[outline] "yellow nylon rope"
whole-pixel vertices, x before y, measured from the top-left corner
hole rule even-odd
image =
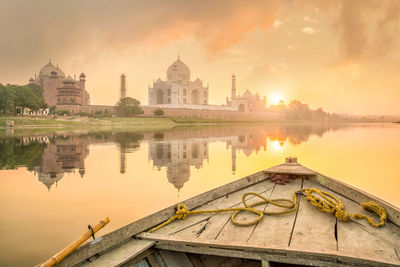
[[[242,197],[242,202],[245,207],[224,208],[220,209],[202,210],[197,210],[189,211],[184,203],[180,203],[177,207],[176,214],[169,219],[163,223],[153,228],[149,231],[150,233],[155,231],[172,222],[177,219],[181,220],[185,219],[188,215],[196,214],[209,213],[214,213],[234,211],[231,217],[232,223],[238,226],[248,226],[256,224],[261,221],[264,215],[275,215],[286,214],[295,211],[297,208],[297,198],[295,192],[293,195],[293,200],[283,199],[268,199],[261,195],[257,193],[253,192],[247,192]],[[235,219],[238,214],[243,211],[247,211],[258,215],[258,217],[252,221],[248,222],[239,222]],[[262,211],[252,207],[268,203],[279,207],[286,208],[282,211],[272,212]],[[251,204],[247,204],[246,199],[247,195],[253,195],[262,199],[262,200]]]
[[[336,216],[339,221],[348,222],[352,219],[364,219],[368,221],[371,226],[378,227],[385,225],[387,218],[387,214],[384,208],[378,204],[372,201],[362,203],[361,206],[368,211],[376,213],[380,218],[380,222],[376,223],[369,216],[361,214],[351,214],[344,210],[344,205],[337,197],[327,192],[325,192],[315,188],[308,188],[297,191],[293,194],[293,200],[285,199],[268,199],[258,193],[252,192],[245,193],[242,197],[242,202],[245,207],[224,208],[220,209],[200,210],[195,210],[189,211],[184,203],[180,203],[177,207],[176,214],[164,222],[150,230],[150,233],[155,231],[176,220],[183,220],[189,215],[196,214],[225,212],[234,211],[231,217],[232,223],[238,226],[247,226],[254,225],[261,221],[264,215],[280,215],[290,213],[296,210],[298,206],[297,201],[296,193],[300,192],[304,192],[307,199],[311,204],[319,209],[319,210]],[[251,222],[238,222],[235,217],[242,211],[248,211],[259,216]],[[273,212],[263,211],[253,208],[255,206],[268,203],[283,208],[285,210]],[[252,195],[261,198],[262,200],[251,204],[247,204],[246,199],[247,195]],[[317,197],[312,193],[318,194],[321,198]]]
[[[325,192],[315,188],[309,188],[300,190],[305,193],[307,199],[310,203],[321,211],[331,214],[335,215],[339,221],[348,222],[352,219],[363,219],[367,220],[370,225],[377,228],[381,227],[386,224],[387,218],[387,214],[384,208],[375,202],[371,201],[362,203],[361,206],[367,211],[376,213],[380,218],[380,223],[375,223],[373,219],[369,216],[357,213],[353,214],[349,213],[345,210],[342,202],[335,196],[327,192]],[[316,197],[313,193],[320,196],[322,198]]]

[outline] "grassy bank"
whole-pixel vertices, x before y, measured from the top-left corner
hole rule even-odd
[[[0,136],[9,135],[16,135],[33,134],[55,132],[60,132],[78,130],[114,130],[123,129],[133,131],[146,131],[170,129],[178,125],[169,118],[124,118],[112,117],[98,118],[76,117],[63,117],[54,119],[50,118],[34,118],[17,116],[19,117],[0,117]],[[6,122],[11,120],[14,121],[14,127],[6,127]]]
[[[64,117],[54,118],[26,117],[18,116],[16,117],[0,117],[0,127],[5,129],[6,125],[6,121],[14,121],[14,128],[44,128],[67,127],[83,127],[83,128],[99,126],[149,126],[153,125],[171,127],[175,125],[175,124],[171,119],[167,118],[144,118],[138,117],[130,118],[108,117],[101,118],[81,117]]]
[[[55,132],[65,132],[77,130],[79,131],[86,130],[90,131],[97,130],[110,130],[148,131],[167,130],[181,126],[200,127],[219,124],[222,125],[229,123],[233,124],[238,123],[265,123],[265,121],[253,120],[234,120],[214,119],[192,118],[175,118],[163,117],[159,118],[149,117],[132,117],[128,118],[116,117],[103,117],[99,118],[89,117],[60,117],[56,118],[44,117],[32,117],[18,116],[10,117],[0,116],[0,136],[11,135],[16,136],[20,135],[35,134]],[[14,121],[14,127],[6,127],[6,121]]]

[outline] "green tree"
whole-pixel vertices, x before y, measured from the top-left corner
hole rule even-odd
[[[24,85],[29,88],[34,92],[32,93],[35,93],[39,98],[43,99],[43,90],[41,86],[33,83],[28,83],[30,84]]]
[[[14,113],[15,111],[15,106],[14,102],[15,96],[15,90],[11,89],[13,88],[8,88],[8,87],[1,84],[0,85],[0,113]]]
[[[23,86],[10,85],[10,87],[14,89],[15,91],[15,97],[14,102],[15,106],[21,107],[21,109],[28,108],[34,111],[36,111],[41,108],[45,105],[44,101],[37,96],[29,87]]]
[[[160,109],[156,109],[155,111],[154,109],[154,115],[158,117],[165,115],[164,114],[164,110]]]
[[[116,110],[118,115],[123,117],[127,117],[136,115],[144,113],[143,112],[143,111],[140,107],[140,101],[130,97],[126,97],[121,99],[120,100],[117,104]]]

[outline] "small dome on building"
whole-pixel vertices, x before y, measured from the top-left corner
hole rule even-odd
[[[252,97],[253,96],[251,92],[247,89],[245,93],[244,92],[243,97]]]
[[[50,75],[52,71],[56,71],[56,67],[51,63],[51,60],[49,60],[48,64],[47,64],[41,68],[39,72],[41,74],[39,75],[46,76],[50,76]]]
[[[82,72],[80,75],[80,77],[86,77],[86,75]]]
[[[168,80],[176,81],[178,80],[185,81],[189,81],[190,79],[190,70],[188,66],[180,60],[179,56],[178,55],[178,59],[168,67],[167,72],[167,76]]]
[[[65,83],[75,83],[75,80],[70,76],[69,76],[62,81]]]
[[[54,66],[51,61],[50,59],[48,63],[40,69],[39,74],[43,76],[51,76],[51,74],[54,70],[55,71],[57,76],[64,77],[65,77],[65,73],[57,66]]]
[[[58,74],[58,76],[63,77],[65,77],[65,74],[58,66],[57,64],[56,70]]]
[[[34,83],[36,81],[32,78],[30,78],[29,81],[30,83]]]
[[[158,83],[162,82],[163,81],[159,78],[155,81]]]

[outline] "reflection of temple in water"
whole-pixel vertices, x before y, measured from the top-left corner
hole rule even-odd
[[[43,155],[41,164],[34,169],[35,173],[37,173],[39,181],[46,185],[49,190],[54,183],[56,183],[64,177],[64,173],[71,173],[77,170],[82,178],[85,173],[84,160],[88,153],[87,145],[81,140],[80,136],[72,136],[63,136],[55,138],[45,149]]]
[[[0,169],[13,169],[24,166],[38,174],[38,180],[44,184],[49,189],[64,177],[64,173],[79,173],[82,178],[85,174],[85,159],[89,152],[88,145],[114,142],[118,144],[120,155],[120,174],[125,173],[127,167],[126,154],[139,149],[141,140],[148,140],[148,159],[153,161],[154,165],[159,171],[162,167],[166,167],[167,180],[179,190],[189,179],[191,174],[190,167],[192,166],[198,169],[203,167],[203,161],[209,158],[209,142],[225,142],[227,149],[231,149],[232,172],[235,173],[237,168],[236,157],[240,151],[248,157],[254,152],[267,149],[267,140],[273,141],[269,146],[273,148],[277,146],[281,146],[287,142],[293,145],[297,145],[308,141],[310,136],[315,135],[320,137],[326,132],[342,128],[345,126],[318,124],[282,124],[280,125],[263,125],[241,126],[192,128],[188,127],[183,129],[167,131],[160,133],[148,132],[144,133],[126,132],[108,132],[94,133],[37,135],[25,137],[14,137],[6,139],[0,139],[0,150],[3,154],[0,158]]]
[[[153,161],[153,165],[159,170],[163,167],[167,167],[167,175],[168,181],[174,185],[179,190],[183,187],[184,183],[188,181],[190,177],[190,167],[193,166],[198,169],[203,167],[203,160],[208,160],[208,141],[202,140],[189,139],[187,140],[177,140],[159,141],[149,140],[149,149],[148,158]]]
[[[227,150],[230,146],[231,148],[232,167],[231,165],[232,173],[234,174],[236,170],[236,155],[237,151],[242,151],[246,156],[250,156],[253,152],[258,153],[258,152],[262,146],[265,152],[267,148],[267,143],[265,134],[254,133],[254,134],[234,136],[230,137],[226,142]]]

